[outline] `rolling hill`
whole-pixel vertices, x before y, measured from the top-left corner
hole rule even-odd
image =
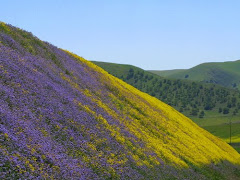
[[[215,63],[204,63],[187,70],[183,70],[157,71],[149,71],[151,72],[161,76],[172,78],[181,79],[186,79],[196,81],[211,83],[217,84],[230,88],[240,88],[240,60],[236,60],[238,61],[221,62]]]
[[[7,179],[227,179],[240,179],[240,154],[227,144],[198,126],[189,119],[168,105],[153,97],[136,89],[119,79],[113,76],[94,64],[68,51],[60,49],[48,43],[41,41],[30,33],[1,22],[0,27],[0,140],[0,179]]]

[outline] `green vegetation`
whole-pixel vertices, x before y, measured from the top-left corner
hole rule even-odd
[[[236,146],[233,145],[234,149],[240,153],[240,145]]]
[[[229,123],[227,123],[225,124],[216,125],[210,126],[205,126],[204,128],[213,134],[214,134],[222,139],[223,139],[227,142],[230,143],[230,127]],[[231,142],[234,143],[239,143],[240,141],[240,133],[239,135],[240,129],[240,122],[234,122],[236,123],[232,123],[231,128],[231,137],[232,135]]]
[[[202,127],[211,133],[217,136],[225,141],[225,142],[230,143],[230,131],[231,133],[231,144],[240,154],[240,121],[236,122],[231,123],[231,132],[230,129],[230,123],[226,123],[218,125],[206,126]]]
[[[204,63],[187,70],[173,71],[175,70],[165,71],[151,71],[151,72],[161,76],[172,78],[180,79],[184,79],[203,82],[218,84],[229,88],[238,89],[240,88],[240,60],[236,61],[227,62],[213,63]]]
[[[230,122],[230,120],[232,124],[231,127],[231,134],[232,140],[231,142],[234,144],[230,144],[239,152],[240,152],[240,115],[236,115],[234,116],[229,114],[223,115],[224,114],[219,115],[217,112],[207,111],[206,113],[206,117],[202,118],[194,117],[190,117],[193,121],[197,123],[197,124],[216,136],[224,140],[225,142],[230,143]]]

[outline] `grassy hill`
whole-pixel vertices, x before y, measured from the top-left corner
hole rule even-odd
[[[163,102],[140,91],[108,73],[99,67],[83,58],[38,39],[30,33],[0,22],[0,143],[0,179],[226,179],[240,179],[240,155],[229,145],[198,126],[185,116]]]
[[[203,82],[218,84],[229,88],[240,88],[240,60],[236,61],[225,62],[213,63],[204,63],[187,70],[175,71],[150,71],[158,75],[167,77],[172,78],[181,79],[185,79]],[[168,72],[170,73],[165,73]]]

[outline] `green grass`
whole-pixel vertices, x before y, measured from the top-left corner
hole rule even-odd
[[[222,139],[226,142],[230,143],[230,124],[228,123],[229,124],[224,124],[212,126],[204,126],[203,128],[209,131],[209,132]],[[240,121],[231,124],[231,137],[232,135],[231,142],[234,143],[240,143]]]
[[[212,134],[218,137],[228,143],[230,143],[230,119],[231,121],[231,142],[234,143],[240,143],[240,117],[239,115],[235,116],[228,115],[222,116],[215,116],[213,115],[215,114],[210,112],[207,118],[199,119],[201,118],[194,118],[193,120],[199,125],[203,128],[208,131]],[[240,144],[232,144],[232,147],[240,153]]]
[[[192,119],[203,128],[208,131],[212,134],[218,137],[228,143],[230,143],[230,118],[231,120],[231,141],[233,144],[231,144],[234,149],[240,153],[240,144],[234,144],[235,143],[240,143],[240,117],[239,115],[235,116],[226,115],[224,116],[215,116],[215,117],[210,115],[206,118],[201,119],[199,118]],[[211,114],[214,115],[214,113]]]
[[[144,70],[135,66],[130,65],[111,63],[101,62],[95,61],[91,61],[95,64],[99,66],[105,70],[107,70],[109,73],[114,75],[117,76],[123,75],[128,73],[130,68],[134,69],[134,71],[141,70],[139,71],[144,71]]]
[[[230,115],[232,114],[223,115],[225,114],[220,114],[216,112],[212,111],[205,111],[205,115],[206,114],[204,118],[201,118],[190,116],[191,119],[200,126],[202,127],[207,126],[215,126],[223,124],[229,123],[230,119],[231,119],[232,122],[236,122],[240,121],[240,115],[238,114],[235,116]]]
[[[240,80],[239,82],[240,76],[240,70],[239,72],[240,66],[240,60],[236,61],[223,62],[215,63],[204,63],[194,67],[190,69],[177,71],[173,70],[172,72],[171,70],[165,71],[155,71],[155,74],[160,75],[171,78],[182,79],[186,79],[196,81],[201,81],[211,83],[219,84],[226,87],[231,88],[239,88],[240,86]]]
[[[230,141],[230,122],[229,124],[230,120],[232,124],[231,128],[232,130],[231,136],[232,134],[232,143],[240,143],[240,115],[233,116],[229,114],[227,115],[221,115],[221,116],[217,113],[213,111],[208,111],[210,112],[206,112],[206,117],[202,118],[191,118],[192,120],[200,126],[214,135],[222,139],[226,142],[229,143]],[[236,147],[239,151],[239,147],[237,146]]]
[[[234,149],[239,153],[240,153],[240,146],[233,146]]]

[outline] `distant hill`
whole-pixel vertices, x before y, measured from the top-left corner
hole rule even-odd
[[[204,63],[187,70],[173,71],[175,70],[165,71],[149,71],[158,75],[167,77],[172,78],[181,79],[185,79],[203,82],[218,84],[229,88],[236,88],[240,89],[240,60],[236,60],[238,61],[221,62],[215,63]]]
[[[229,145],[198,126],[188,118],[163,102],[147,94],[140,91],[119,79],[109,74],[101,68],[79,56],[40,40],[31,34],[13,26],[0,22],[0,168],[0,179],[226,179],[230,177],[234,179],[240,178],[240,155]],[[127,78],[131,78],[131,70]]]
[[[183,72],[186,70],[184,69],[176,69],[172,70],[147,70],[147,71],[152,73],[163,77],[167,77],[176,73]]]

